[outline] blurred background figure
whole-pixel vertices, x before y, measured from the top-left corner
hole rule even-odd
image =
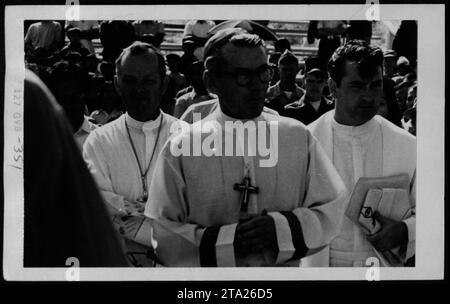
[[[356,39],[358,40],[362,40],[369,44],[371,43],[372,35],[372,22],[370,21],[358,20],[350,20],[346,31],[346,40],[348,41]]]
[[[135,30],[136,39],[146,43],[150,43],[156,47],[159,48],[161,44],[164,40],[165,35],[164,24],[156,20],[137,20],[132,23]]]
[[[300,70],[298,58],[293,53],[288,50],[286,50],[281,56],[278,62],[278,71],[281,79],[274,85],[268,88],[266,96],[266,106],[276,111],[283,116],[285,115],[285,106],[300,99],[304,94],[304,90],[296,84],[296,76]]]
[[[273,85],[278,82],[280,78],[277,66],[278,66],[278,61],[285,50],[287,50],[291,51],[291,46],[289,40],[285,38],[281,38],[274,42],[274,53],[270,55],[269,60],[269,61],[272,65],[274,68],[274,74],[270,83],[270,85]]]
[[[88,54],[90,55],[86,56],[86,60],[85,65],[86,63],[86,68],[90,74],[96,75],[99,74],[98,68],[99,62],[99,60],[95,54]]]
[[[412,68],[410,62],[406,57],[402,56],[399,56],[396,63],[396,73],[395,73],[393,78],[400,77],[397,79],[402,80],[404,79],[402,78],[412,71]]]
[[[332,21],[310,21],[307,34],[308,43],[314,43],[314,39],[319,39],[319,43],[317,55],[322,63],[322,64],[326,65],[326,64],[335,50],[341,45],[341,39],[346,33],[346,22],[342,21],[334,20]]]
[[[394,88],[394,82],[390,79],[384,76],[383,81],[383,92],[382,97],[380,101],[379,109],[377,114],[382,116],[391,122],[400,127],[402,127],[401,121],[402,115],[401,115]]]
[[[195,44],[195,48],[193,53],[197,60],[203,61],[203,54],[204,46],[208,38],[209,38],[208,31],[215,26],[215,22],[211,20],[189,20],[185,25],[184,30],[183,37],[191,36]]]
[[[306,125],[314,121],[327,111],[334,109],[334,103],[324,95],[324,89],[327,85],[327,75],[325,67],[321,66],[321,62],[318,57],[308,57],[305,62],[305,71],[304,81],[305,93],[299,100],[285,106],[286,112],[286,116],[296,119]]]
[[[203,101],[210,100],[216,98],[216,96],[208,92],[206,88],[203,80],[204,64],[201,60],[193,63],[190,67],[186,76],[191,84],[193,88],[193,90],[177,98],[173,114],[173,117],[180,118],[189,106],[196,104]]]
[[[413,135],[416,136],[416,118],[417,104],[415,103],[414,102],[413,106],[405,111],[403,116],[402,123],[403,128]]]
[[[163,98],[161,104],[161,109],[167,114],[173,115],[176,99],[176,94],[181,90],[187,87],[187,81],[185,76],[180,73],[180,67],[181,57],[176,54],[168,54],[166,57],[166,61],[168,68],[166,81],[168,82],[167,87],[163,95]]]
[[[82,66],[66,61],[60,61],[52,66],[49,70],[49,86],[58,103],[61,105],[71,125],[74,136],[80,149],[81,149],[89,133],[97,127],[94,124],[88,121],[86,104],[84,96],[88,83],[88,73]]]
[[[123,252],[106,211],[103,201],[74,141],[71,128],[68,123],[61,108],[44,84],[31,71],[26,71],[24,98],[24,136],[26,140],[26,148],[24,152],[24,189],[25,193],[24,208],[24,267],[66,267],[66,258],[75,257],[80,261],[80,267],[127,267]]]
[[[81,43],[81,29],[73,27],[68,29],[66,34],[69,40],[69,43],[61,49],[55,52],[51,57],[50,61],[53,63],[58,61],[66,57],[70,53],[68,52],[73,52],[77,53],[81,55],[81,61],[85,64],[87,56],[91,54],[88,49],[84,47]]]
[[[396,63],[398,58],[396,52],[390,49],[389,49],[384,52],[384,60],[383,67],[384,77],[392,78],[394,75],[396,68]]]
[[[183,55],[181,56],[179,68],[180,73],[184,75],[186,75],[188,67],[194,62],[198,60],[194,53],[196,46],[196,45],[192,37],[193,36],[185,36],[182,40],[182,47]]]
[[[409,62],[413,63],[417,61],[417,21],[413,20],[403,20],[400,25],[397,31],[394,39],[392,43],[392,49],[396,52],[398,56],[405,56]]]
[[[123,48],[125,48],[129,45],[136,40],[135,29],[131,22],[127,21],[113,20],[103,21],[100,26],[100,30],[99,34],[101,43],[103,46],[102,57],[103,55],[103,61],[113,62],[117,59],[121,52]]]
[[[291,46],[289,40],[285,38],[279,38],[274,44],[274,52],[282,54],[286,50],[292,51],[291,48]]]
[[[406,105],[408,94],[409,89],[410,87],[415,85],[416,83],[416,77],[415,73],[411,72],[413,73],[409,73],[402,77],[400,82],[396,84],[394,88],[398,103],[401,114],[402,113],[406,110]]]
[[[71,28],[79,28],[81,32],[80,33],[80,41],[83,47],[84,47],[88,50],[90,54],[95,54],[95,49],[91,40],[99,38],[99,22],[95,20],[81,20],[79,21],[66,21],[65,28],[67,32]]]
[[[175,92],[177,92],[186,87],[187,85],[186,77],[180,71],[181,58],[179,55],[175,54],[168,54],[166,57],[167,65],[169,69],[168,76],[168,77],[173,79],[175,84]]]
[[[411,133],[411,134],[416,135],[416,119],[417,97],[417,85],[415,84],[408,88],[407,100],[405,106],[406,110],[404,111],[402,119],[402,126]]]
[[[62,47],[64,43],[63,39],[64,35],[61,26],[61,24],[55,21],[47,20],[42,21],[34,23],[30,25],[25,36],[25,51],[27,60],[33,62],[40,62],[44,58],[48,57],[54,52]]]

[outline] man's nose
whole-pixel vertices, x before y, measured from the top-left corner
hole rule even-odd
[[[136,91],[139,92],[145,92],[146,90],[146,86],[141,82],[137,84],[136,87]]]
[[[364,89],[361,96],[361,100],[365,101],[366,102],[372,102],[374,101],[376,96],[373,93],[370,89]]]

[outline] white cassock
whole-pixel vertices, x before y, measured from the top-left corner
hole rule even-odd
[[[83,156],[96,182],[109,210],[110,214],[114,217],[125,210],[125,201],[134,202],[143,195],[143,190],[140,172],[128,135],[125,123],[126,121],[141,165],[144,171],[149,164],[153,149],[155,150],[146,179],[147,189],[150,187],[158,154],[171,134],[170,130],[171,126],[177,119],[162,112],[157,119],[145,123],[133,119],[126,113],[117,119],[92,131],[85,142],[83,150]],[[155,144],[160,124],[161,129],[158,141],[155,148]],[[142,227],[141,230],[151,231],[151,227]],[[147,237],[150,238],[150,232]]]
[[[221,267],[282,265],[299,266],[299,257],[313,253],[329,243],[337,234],[344,210],[345,187],[339,176],[320,146],[304,125],[292,119],[264,113],[254,120],[259,128],[249,128],[253,134],[265,131],[262,136],[257,138],[258,146],[265,138],[267,147],[278,153],[276,162],[271,165],[261,161],[273,158],[259,150],[255,157],[249,152],[256,147],[241,150],[245,156],[205,156],[185,155],[177,156],[170,150],[182,147],[195,141],[189,152],[203,145],[224,152],[229,146],[226,137],[234,133],[220,132],[218,138],[222,138],[222,147],[216,142],[208,141],[217,130],[224,130],[225,122],[236,121],[224,115],[218,107],[214,113],[170,140],[162,150],[155,169],[155,178],[151,186],[145,214],[154,220],[154,234],[157,244],[156,250],[160,259],[168,266],[217,266]],[[265,209],[274,219],[279,250],[277,256],[270,258],[268,252],[263,252],[235,260],[233,244],[236,226],[239,220],[241,208],[241,193],[233,189],[234,183],[240,183],[246,175],[250,176],[252,185],[259,187],[259,194],[250,194],[248,214],[261,214]],[[245,147],[246,137],[251,133],[244,132],[244,138],[235,131],[234,147]],[[278,128],[272,129],[275,124]]]
[[[347,126],[337,123],[334,118],[334,110],[326,113],[307,127],[318,140],[335,166],[350,193],[357,181],[361,177],[378,177],[389,176],[402,173],[408,173],[410,180],[410,203],[413,215],[404,220],[408,228],[408,235],[409,241],[406,251],[402,252],[399,257],[404,262],[415,254],[415,191],[416,183],[415,179],[416,161],[416,139],[406,131],[396,126],[380,116],[376,115],[373,119],[360,126]],[[338,237],[331,242],[330,247],[302,261],[303,266],[330,266],[363,267],[367,258],[377,256],[362,230],[348,218],[344,216],[342,228]]]

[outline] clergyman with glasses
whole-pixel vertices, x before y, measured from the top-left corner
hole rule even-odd
[[[316,141],[302,124],[292,119],[263,112],[265,94],[273,73],[267,62],[267,52],[263,41],[257,36],[238,29],[227,29],[218,32],[207,41],[205,48],[205,66],[204,79],[209,90],[218,96],[220,106],[212,113],[170,139],[162,150],[155,168],[155,178],[151,184],[145,214],[153,220],[153,232],[158,256],[166,266],[204,266],[208,267],[261,266],[298,266],[300,258],[313,253],[327,245],[335,237],[344,213],[346,189],[338,174]],[[201,156],[188,153],[177,154],[173,152],[196,138],[201,138],[195,147],[202,147]],[[265,166],[261,142],[270,146],[278,155],[277,161],[269,166]],[[212,134],[221,130],[220,136],[234,139],[230,148],[230,141],[224,140],[222,146],[210,140]],[[233,149],[234,155],[225,155],[226,149]],[[255,141],[249,140],[256,131],[258,136]]]

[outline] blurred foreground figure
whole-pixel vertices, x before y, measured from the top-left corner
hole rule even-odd
[[[63,111],[44,84],[31,72],[27,70],[25,80],[24,110],[25,122],[24,136],[26,141],[24,172],[25,208],[24,241],[24,267],[66,267],[66,258],[75,257],[79,260],[81,267],[102,267],[127,266],[121,249],[96,186],[84,163],[73,137],[69,123],[64,116]]]

